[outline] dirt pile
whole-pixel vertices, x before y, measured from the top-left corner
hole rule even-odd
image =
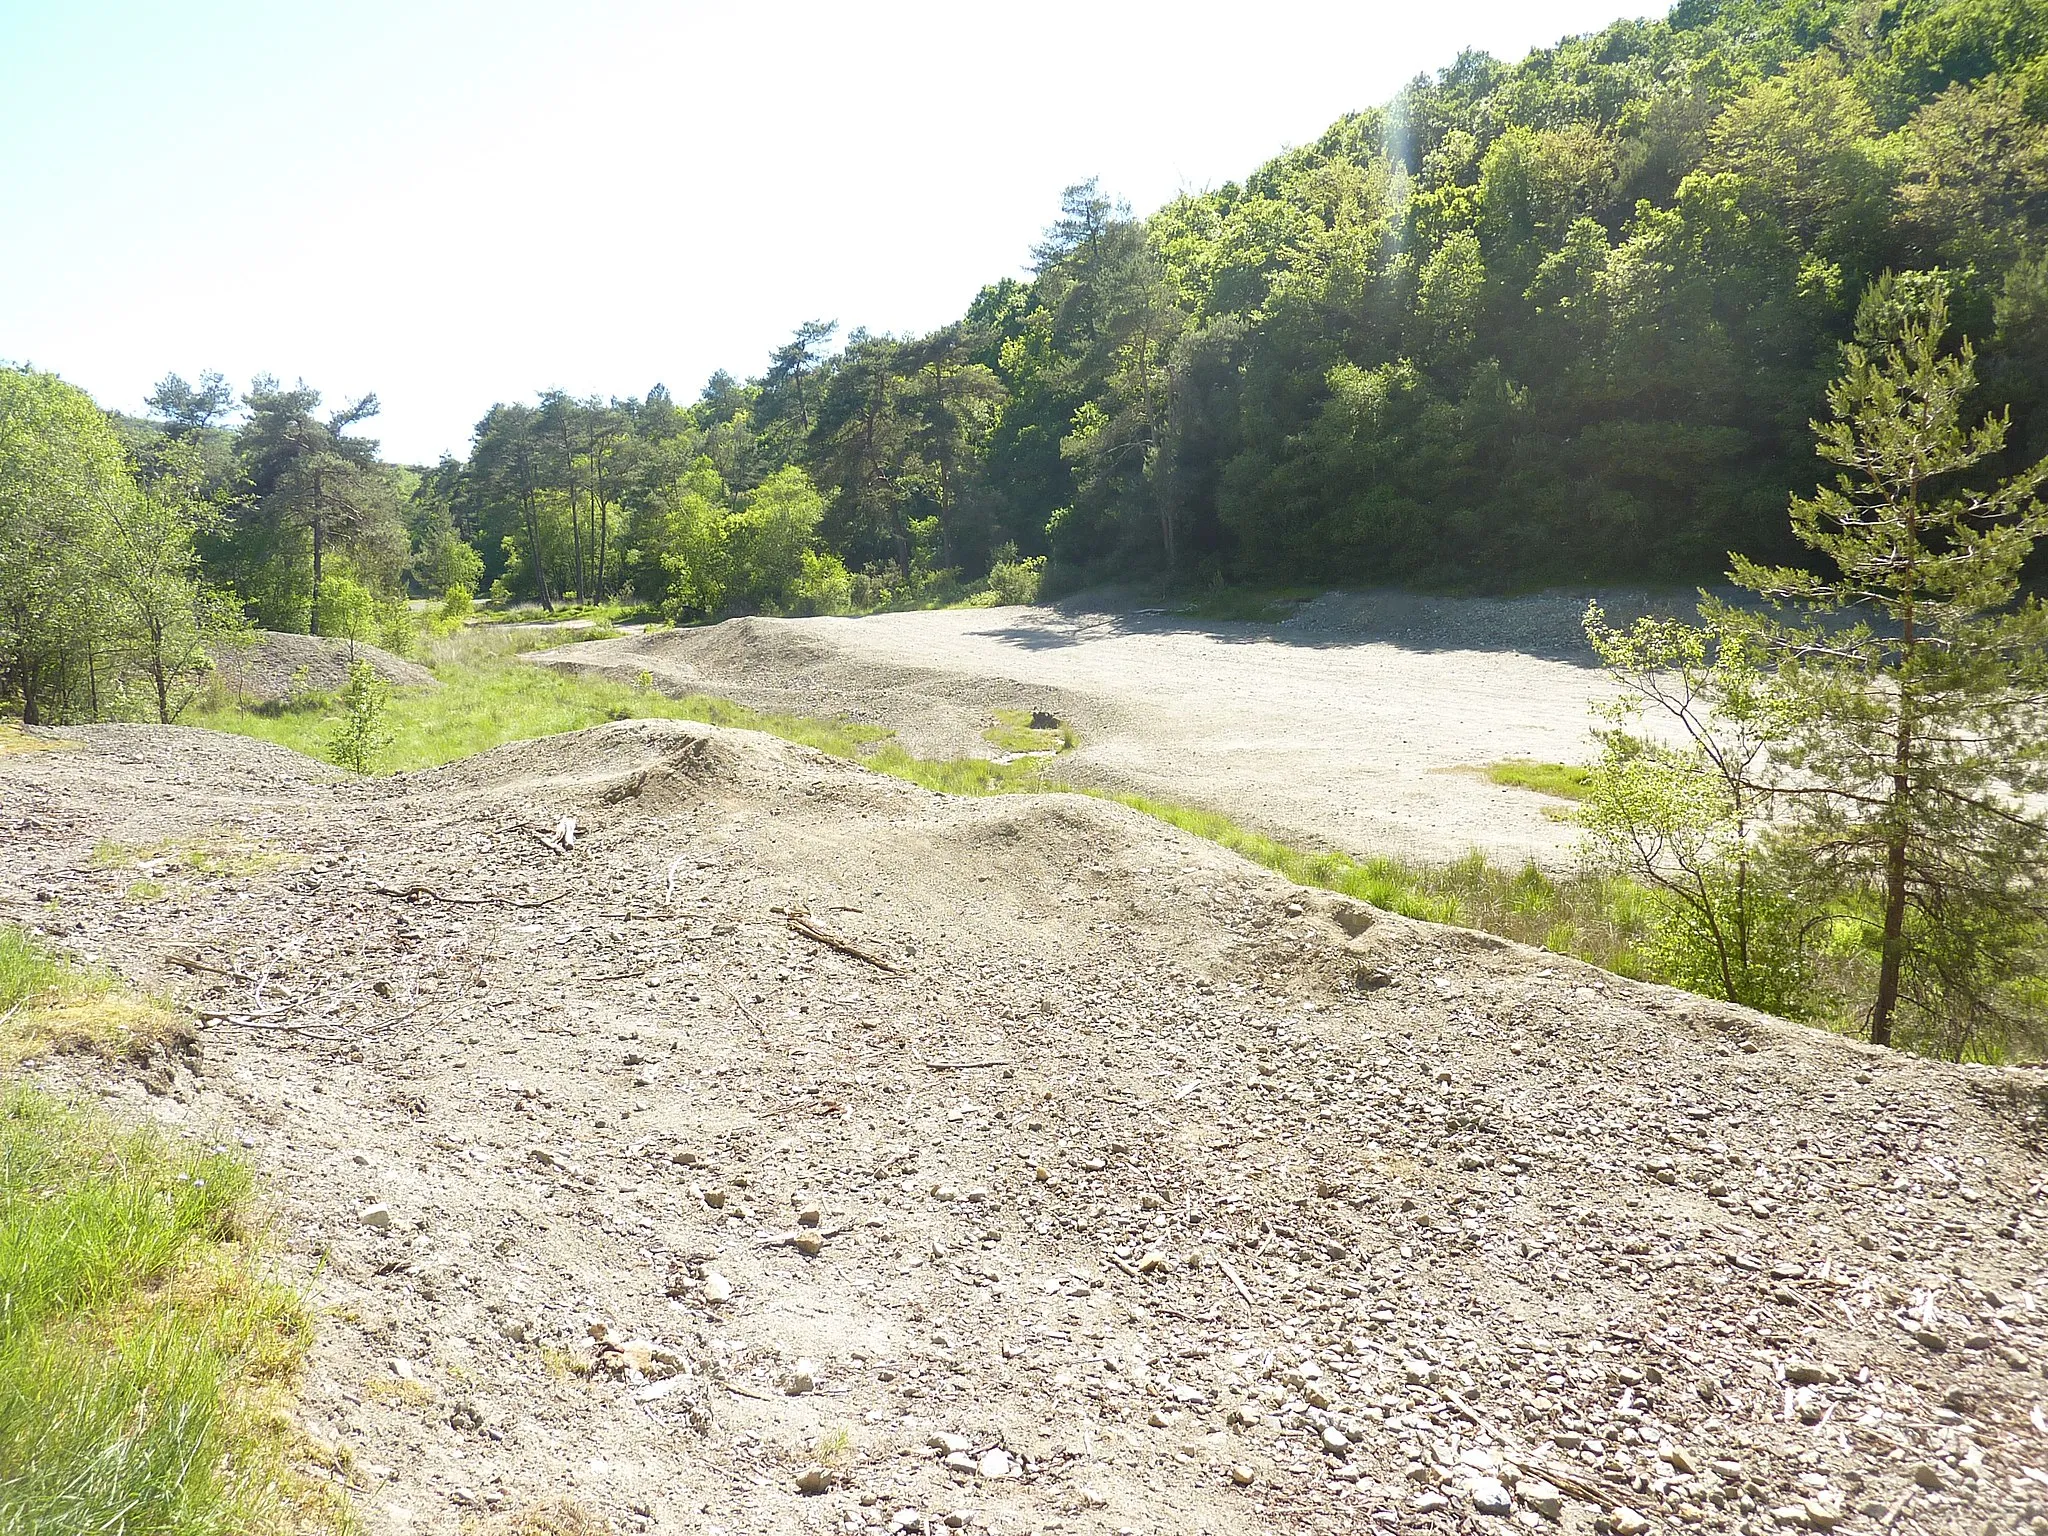
[[[631,721],[386,781],[340,780],[292,755],[197,731],[89,729],[75,749],[0,758],[0,910],[196,1009],[202,1051],[155,1082],[73,1059],[32,1070],[249,1148],[269,1172],[287,1264],[325,1308],[302,1418],[375,1531],[442,1532],[566,1494],[624,1531],[1280,1531],[2017,1530],[2048,1515],[2048,1166],[2037,1078],[1896,1057],[1461,932],[1412,924],[1298,888],[1147,819],[1079,797],[948,800],[761,736]],[[142,900],[114,849],[204,842],[246,855],[172,867]]]
[[[248,646],[222,646],[213,653],[220,680],[227,692],[256,703],[279,703],[299,693],[336,691],[346,683],[351,666],[358,660],[367,661],[381,678],[395,686],[416,687],[437,686],[437,680],[429,669],[370,644],[296,634],[264,631]]]

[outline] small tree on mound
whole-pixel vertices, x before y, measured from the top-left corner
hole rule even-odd
[[[1626,629],[1610,626],[1597,602],[1584,616],[1587,638],[1623,691],[1599,708],[1602,758],[1591,770],[1576,822],[1587,830],[1596,865],[1649,885],[1658,902],[1647,946],[1665,977],[1689,990],[1793,1016],[1811,1011],[1811,976],[1804,962],[1799,913],[1766,837],[1773,808],[1766,753],[1776,725],[1775,702],[1760,648],[1720,607],[1705,604],[1702,624],[1644,616]],[[1640,722],[1647,711],[1678,727],[1676,742],[1644,731]]]
[[[189,445],[174,441],[162,447],[155,482],[111,503],[100,564],[118,637],[118,650],[145,687],[150,705],[160,723],[173,723],[214,673],[213,651],[225,645],[246,646],[252,633],[232,594],[206,581],[194,543],[195,535],[218,527],[220,513],[201,495],[199,457]]]
[[[340,711],[333,721],[328,744],[330,759],[351,772],[362,775],[371,773],[379,756],[393,739],[384,724],[390,696],[389,686],[368,662],[360,659],[351,666],[349,678],[337,698]]]

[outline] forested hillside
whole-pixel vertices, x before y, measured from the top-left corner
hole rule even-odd
[[[2048,8],[2032,0],[1684,0],[1663,22],[1625,22],[1510,64],[1473,54],[1232,184],[1135,219],[1090,182],[1071,189],[1025,280],[991,284],[957,322],[923,337],[893,337],[808,323],[746,384],[721,374],[686,408],[667,397],[497,407],[465,465],[444,465],[428,486],[516,589],[663,592],[682,607],[833,606],[848,597],[834,561],[871,575],[863,600],[950,569],[972,579],[1005,547],[1049,557],[1057,583],[1169,571],[1182,579],[1525,584],[1551,579],[1715,576],[1731,550],[1782,552],[1787,498],[1817,480],[1810,430],[1864,288],[1882,270],[1942,269],[1959,329],[1977,344],[1987,406],[2013,409],[2015,460],[2048,450]],[[793,546],[815,517],[817,556],[801,568]]]
[[[1863,294],[1882,272],[1933,272],[1977,358],[1979,408],[2012,412],[2007,468],[2048,451],[2048,7],[2042,0],[1682,0],[1664,21],[1622,23],[1509,64],[1473,53],[1233,183],[1136,218],[1091,181],[1069,188],[1023,279],[989,284],[958,320],[924,336],[894,336],[808,321],[746,382],[718,373],[686,404],[658,385],[641,397],[579,399],[556,391],[490,409],[463,458],[414,469],[385,463],[364,431],[375,399],[324,408],[316,391],[260,378],[239,398],[216,376],[165,379],[144,417],[93,423],[91,404],[47,374],[14,373],[0,427],[58,459],[0,476],[0,626],[7,694],[57,712],[104,713],[103,676],[163,590],[194,595],[141,670],[239,612],[264,628],[403,637],[400,596],[458,589],[556,602],[628,599],[685,620],[738,612],[834,612],[974,597],[993,602],[1105,580],[1525,587],[1562,580],[1714,578],[1734,552],[1790,559],[1787,503],[1820,479],[1811,431]],[[59,514],[45,491],[58,480],[90,489]]]

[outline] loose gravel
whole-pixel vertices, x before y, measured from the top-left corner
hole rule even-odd
[[[1513,866],[1529,860],[1559,871],[1578,862],[1578,835],[1560,820],[1561,801],[1488,782],[1483,765],[1506,758],[1583,763],[1591,754],[1591,705],[1609,694],[1579,627],[1588,599],[1598,596],[1617,621],[1647,612],[1689,613],[1687,594],[1573,591],[1500,599],[1431,598],[1399,593],[1330,593],[1276,624],[1194,621],[1163,612],[1087,604],[916,612],[853,619],[749,620],[572,646],[533,658],[540,664],[627,681],[648,677],[669,693],[716,693],[764,710],[847,717],[889,727],[922,756],[987,755],[981,734],[999,709],[1045,709],[1075,727],[1082,744],[1056,770],[1074,782],[1204,807],[1286,840],[1363,855],[1446,862],[1478,849]]]
[[[1144,817],[1079,797],[942,798],[770,738],[679,723],[626,722],[384,781],[345,780],[280,748],[191,730],[94,728],[71,749],[0,757],[0,913],[193,1008],[200,1049],[135,1068],[62,1057],[27,1070],[128,1112],[243,1145],[267,1172],[283,1265],[320,1303],[300,1419],[310,1457],[346,1481],[371,1532],[457,1532],[567,1498],[624,1532],[984,1532],[2009,1531],[2048,1529],[2048,1177],[2041,1075],[1914,1060],[1296,887]],[[154,850],[157,897],[139,895],[117,849]],[[249,855],[180,864],[161,850],[200,843]]]

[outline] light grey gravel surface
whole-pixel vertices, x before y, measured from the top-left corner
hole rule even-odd
[[[1085,605],[920,612],[851,619],[741,619],[704,629],[665,631],[543,652],[535,662],[632,680],[646,672],[667,692],[712,692],[762,709],[849,717],[890,727],[922,755],[986,754],[980,735],[995,708],[1045,708],[1075,726],[1083,744],[1059,769],[1078,782],[1202,806],[1274,835],[1357,854],[1449,861],[1477,848],[1512,865],[1529,859],[1557,869],[1575,862],[1576,834],[1557,819],[1558,801],[1490,783],[1479,769],[1502,758],[1581,762],[1590,757],[1589,707],[1607,689],[1578,628],[1590,593],[1565,592],[1506,599],[1429,598],[1399,593],[1331,593],[1276,624],[1199,622],[1156,611],[1094,611]],[[1648,610],[1688,611],[1684,594],[1598,593],[1617,619]]]

